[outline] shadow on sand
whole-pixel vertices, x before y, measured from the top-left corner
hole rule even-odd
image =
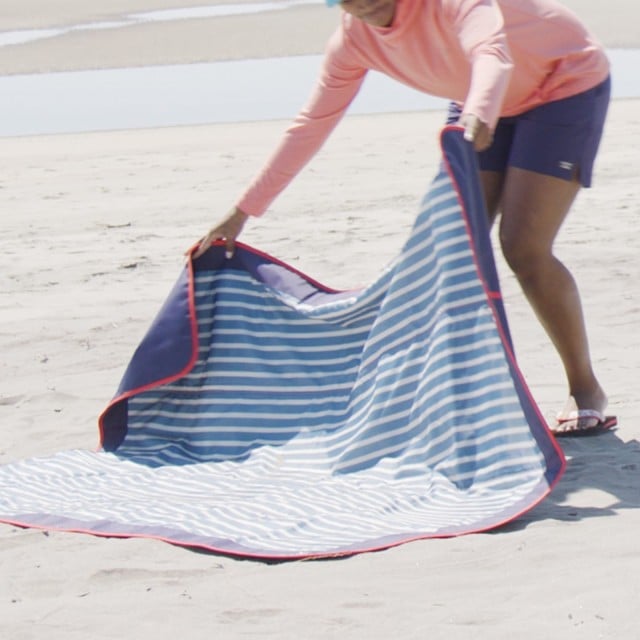
[[[531,522],[547,519],[574,521],[595,517],[615,516],[620,510],[640,508],[640,443],[636,440],[624,442],[612,431],[593,437],[562,439],[560,443],[567,459],[567,466],[565,474],[549,496],[540,504],[517,520],[500,528],[499,532],[504,532],[523,529]],[[582,491],[592,491],[598,494],[593,502],[602,504],[606,502],[606,506],[584,506],[584,498],[574,505],[575,494]]]

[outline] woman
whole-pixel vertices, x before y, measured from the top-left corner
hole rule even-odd
[[[307,106],[296,116],[277,149],[229,214],[202,239],[196,257],[205,251],[214,240],[224,240],[229,253],[249,216],[260,216],[323,144],[356,95],[369,69],[380,71],[416,89],[452,100],[449,121],[459,121],[478,154],[484,195],[491,221],[500,213],[500,243],[506,259],[561,357],[567,375],[570,397],[553,431],[560,435],[576,435],[613,427],[615,419],[604,415],[608,400],[593,371],[578,289],[570,272],[552,253],[553,242],[581,186],[590,187],[593,164],[602,133],[610,94],[609,63],[603,50],[574,15],[554,0],[341,0],[342,22],[327,45],[322,71]]]

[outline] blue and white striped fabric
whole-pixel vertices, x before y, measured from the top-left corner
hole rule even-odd
[[[366,289],[355,292],[332,292],[285,264],[243,245],[229,261],[222,247],[214,247],[185,270],[131,362],[118,393],[101,418],[102,451],[75,451],[0,467],[0,521],[117,536],[146,536],[238,555],[271,558],[321,557],[383,548],[418,538],[455,535],[484,530],[513,519],[544,498],[561,474],[565,463],[530,397],[513,360],[479,194],[473,154],[456,127],[443,130],[443,168],[430,187],[409,240],[398,258]]]

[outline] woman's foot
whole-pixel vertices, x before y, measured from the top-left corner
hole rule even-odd
[[[556,425],[551,430],[555,436],[570,436],[591,435],[611,429],[617,425],[617,417],[604,415],[607,405],[607,396],[599,385],[592,393],[575,394],[570,396],[564,408],[558,415],[556,419]]]

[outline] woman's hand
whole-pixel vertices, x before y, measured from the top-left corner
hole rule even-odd
[[[464,127],[464,136],[465,140],[472,142],[476,151],[484,151],[493,143],[493,133],[486,123],[482,122],[478,117],[473,114],[463,113],[459,120],[459,124]]]
[[[223,221],[209,231],[202,239],[193,257],[198,258],[208,249],[215,240],[225,240],[226,252],[227,257],[231,257],[235,249],[235,241],[242,230],[249,216],[235,206]]]

